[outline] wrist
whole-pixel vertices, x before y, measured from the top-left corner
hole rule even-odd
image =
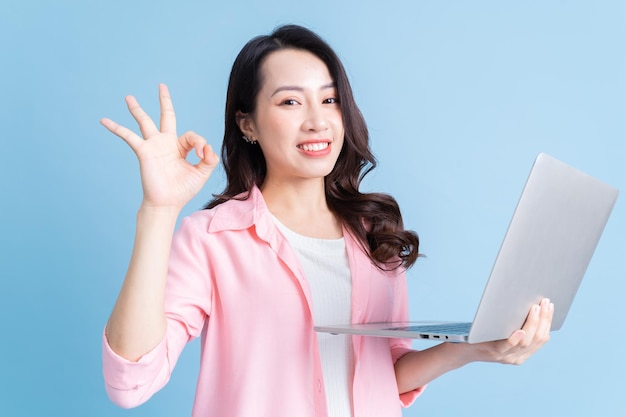
[[[144,227],[148,226],[161,228],[165,227],[166,230],[173,229],[175,225],[181,210],[180,208],[172,206],[153,206],[142,203],[137,213],[137,227]]]
[[[177,218],[181,211],[182,211],[182,207],[177,206],[159,205],[153,205],[144,201],[143,201],[140,206],[138,210],[138,215],[150,216],[169,217],[173,216]]]
[[[484,360],[481,356],[481,350],[478,346],[467,343],[460,343],[446,342],[441,345],[445,352],[446,356],[450,362],[450,367],[454,369],[460,368],[470,363]]]

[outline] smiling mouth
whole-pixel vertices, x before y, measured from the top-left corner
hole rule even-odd
[[[317,143],[307,144],[297,145],[298,148],[308,152],[316,152],[324,150],[329,147],[329,143],[327,142],[319,142],[321,143]]]

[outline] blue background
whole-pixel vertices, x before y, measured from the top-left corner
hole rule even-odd
[[[409,273],[412,318],[470,319],[533,159],[544,151],[626,191],[626,52],[626,3],[618,1],[318,1],[301,4],[291,1],[118,1],[3,1],[0,5],[0,195],[0,358],[0,416],[190,416],[198,358],[197,341],[185,351],[169,385],[144,406],[126,412],[111,404],[104,393],[100,357],[101,333],[122,281],[131,251],[135,214],[142,196],[135,157],[127,146],[97,123],[104,116],[133,127],[122,97],[133,93],[151,114],[158,115],[157,82],[167,82],[174,98],[180,132],[194,129],[219,148],[227,76],[236,54],[248,39],[289,21],[310,26],[330,42],[345,62],[360,106],[368,122],[379,168],[368,178],[365,189],[391,192],[400,202],[407,226],[419,232],[426,255]],[[615,331],[617,320],[626,316],[624,245],[626,217],[623,195],[617,204],[564,327],[543,350],[520,368],[477,363],[439,378],[405,415],[571,415],[617,415],[623,413],[624,330]],[[184,213],[196,210],[224,184],[219,171]]]

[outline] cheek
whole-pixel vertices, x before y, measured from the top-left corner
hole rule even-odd
[[[335,159],[337,159],[342,150],[345,145],[345,138],[343,129],[336,129],[333,134],[334,134],[333,147],[332,153],[334,154]]]
[[[269,113],[264,115],[261,123],[257,124],[259,134],[269,139],[281,137],[283,132],[288,131],[290,127],[290,118],[283,117],[279,117],[279,115]]]
[[[345,132],[342,120],[340,119],[335,128],[335,133],[336,139],[342,143],[343,145],[345,134]]]

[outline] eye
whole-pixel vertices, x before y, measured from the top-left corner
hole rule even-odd
[[[337,98],[333,97],[329,98],[328,98],[323,101],[324,104],[338,104],[339,102],[339,100]]]
[[[294,99],[286,99],[281,102],[282,105],[293,106],[294,106],[300,103]]]

